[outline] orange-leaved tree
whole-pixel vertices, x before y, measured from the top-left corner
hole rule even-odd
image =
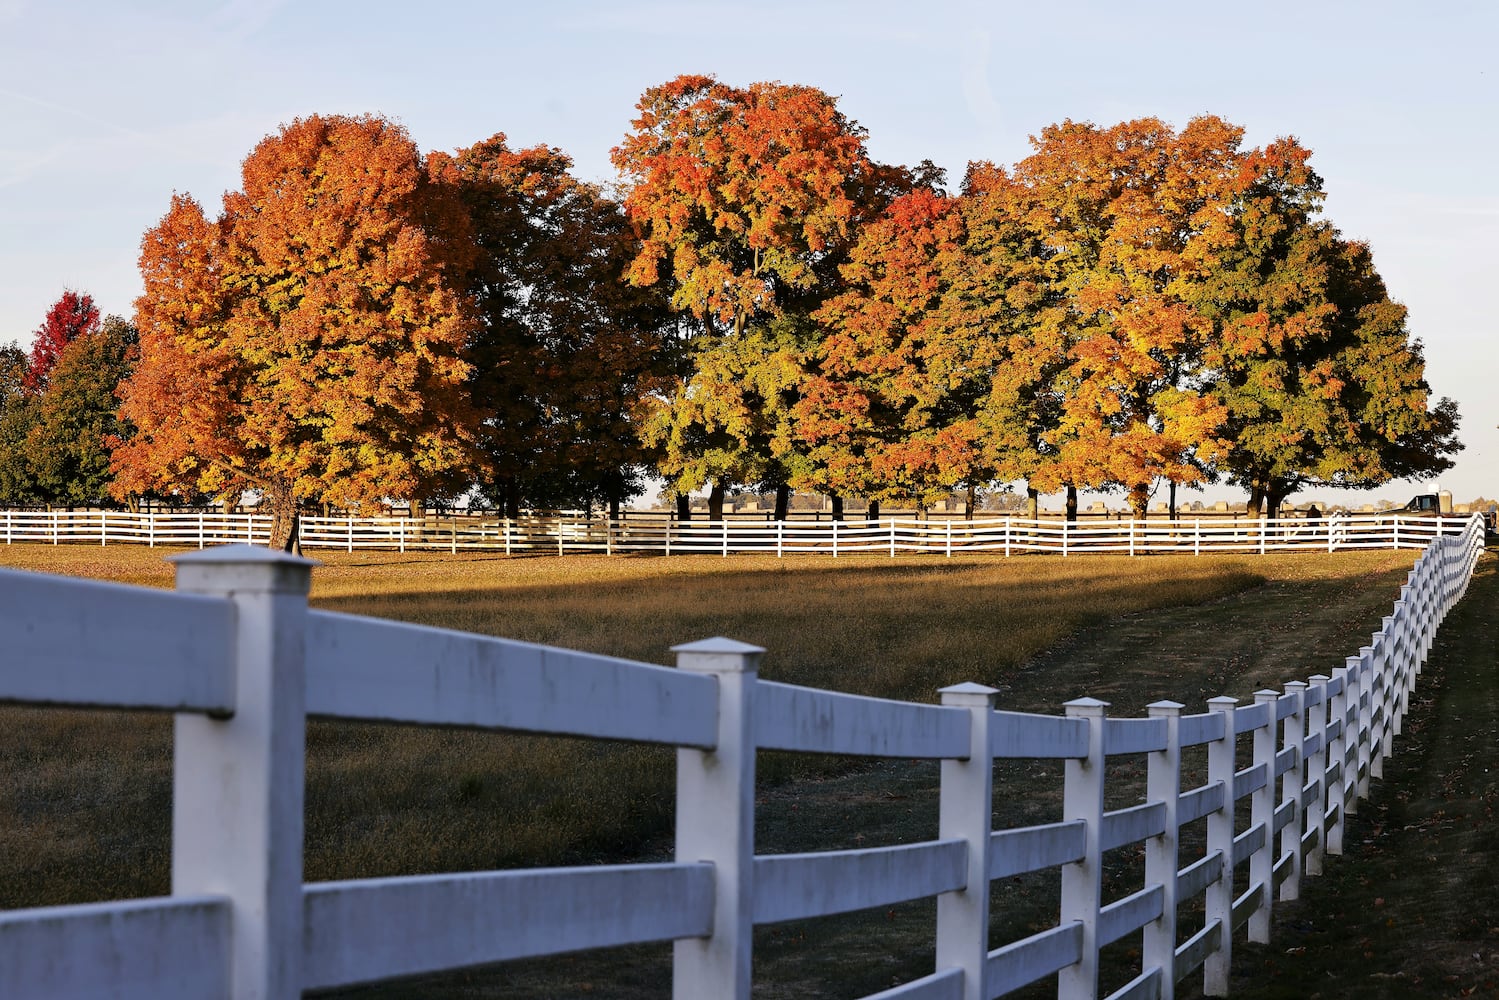
[[[837,284],[837,263],[856,235],[859,222],[876,214],[893,192],[911,184],[907,171],[875,165],[867,155],[864,130],[838,110],[835,99],[816,88],[771,82],[736,88],[709,77],[688,75],[649,89],[641,98],[633,128],[612,156],[627,185],[624,207],[641,236],[641,249],[628,274],[638,285],[666,284],[673,306],[701,323],[674,391],[657,399],[649,422],[659,470],[678,493],[711,485],[710,508],[717,515],[727,486],[755,481],[777,488],[783,501],[792,463],[772,451],[772,442],[793,440],[784,426],[796,393],[781,393],[787,350],[795,355],[811,345],[786,342],[794,329],[816,334],[808,323],[781,324],[771,333],[770,321],[791,313],[808,316]],[[746,350],[743,340],[757,323],[778,349],[768,352]],[[694,373],[708,369],[734,376],[701,382]],[[763,355],[775,371],[747,371]]]
[[[137,429],[114,453],[115,494],[180,490],[236,496],[244,489],[257,489],[274,514],[273,544],[294,545],[299,505],[316,501],[363,508],[389,497],[427,496],[457,487],[472,462],[472,417],[465,383],[471,369],[462,354],[476,326],[472,308],[448,277],[467,241],[434,231],[433,220],[461,219],[461,213],[441,212],[415,146],[401,127],[378,117],[313,116],[292,122],[258,144],[242,164],[242,190],[225,194],[222,213],[211,221],[191,198],[175,196],[166,217],[143,237],[141,268],[146,290],[136,304],[141,356],[135,373],[122,388],[122,413]]]
[[[1213,320],[1203,301],[1203,278],[1212,273],[1233,236],[1229,220],[1242,130],[1207,115],[1193,120],[1178,134],[1155,118],[1126,122],[1105,129],[1069,121],[1043,130],[1031,155],[1016,165],[1015,179],[1029,189],[1034,200],[1033,223],[1053,252],[1052,279],[1068,300],[1067,315],[1059,330],[1068,365],[1060,378],[1062,413],[1051,442],[1057,457],[1040,472],[1043,488],[1122,487],[1135,511],[1143,515],[1152,485],[1161,477],[1173,483],[1195,483],[1226,444],[1217,434],[1224,410],[1206,389],[1201,353],[1213,333]]]

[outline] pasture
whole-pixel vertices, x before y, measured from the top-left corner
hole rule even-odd
[[[1216,557],[970,559],[955,563],[924,558],[814,559],[510,559],[472,555],[332,555],[314,576],[313,605],[668,663],[670,645],[719,633],[765,646],[764,678],[928,702],[940,686],[973,679],[1001,688],[1000,707],[1055,712],[1066,699],[1086,694],[1112,701],[1118,714],[1136,714],[1147,702],[1170,697],[1196,708],[1211,694],[1238,695],[1336,665],[1378,625],[1413,558],[1412,552]],[[671,757],[663,752],[574,741],[316,722],[310,729],[306,879],[316,880],[656,856],[669,849]],[[8,792],[0,811],[0,897],[8,908],[166,892],[170,800],[169,720],[123,714],[4,709],[0,726]],[[896,762],[794,761],[765,754],[761,848],[778,852],[930,838],[935,826],[935,768]],[[860,995],[931,960],[904,940],[930,942],[930,905],[765,929],[755,972],[775,997]],[[664,992],[666,948],[641,948],[356,992],[371,996],[661,996]],[[17,546],[0,551],[0,564],[169,587],[171,570],[149,549]],[[1049,801],[1027,793],[1045,774],[1004,774],[996,809],[1044,813]],[[1049,886],[1014,886],[1001,908],[1019,927],[1049,905]]]

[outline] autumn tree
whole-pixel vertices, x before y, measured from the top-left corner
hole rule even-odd
[[[646,460],[634,414],[642,394],[656,387],[670,316],[660,287],[640,288],[623,281],[639,246],[620,206],[570,174],[571,159],[552,147],[511,150],[502,134],[451,155],[430,154],[427,171],[466,215],[461,227],[474,242],[461,285],[475,304],[479,324],[468,350],[474,408],[480,414],[481,492],[514,517],[523,503],[543,507],[606,505],[616,517],[622,502],[642,490],[641,470]]]
[[[26,390],[27,353],[18,345],[2,345],[0,349],[0,505],[19,506],[36,502],[26,445],[26,440],[35,421],[34,398]]]
[[[710,486],[710,515],[719,517],[726,487],[755,481],[777,488],[779,509],[784,509],[789,472],[779,458],[759,451],[758,441],[791,439],[775,422],[779,411],[754,393],[715,401],[706,396],[777,381],[775,370],[747,379],[697,381],[698,371],[742,372],[753,356],[741,341],[757,323],[770,336],[769,322],[792,311],[808,316],[829,292],[840,255],[854,239],[860,220],[875,216],[894,190],[911,185],[909,173],[873,164],[865,149],[865,131],[838,111],[835,100],[816,88],[771,82],[736,88],[706,76],[681,76],[643,94],[632,130],[611,154],[629,189],[623,204],[643,241],[628,276],[641,287],[665,283],[675,308],[696,318],[702,330],[690,346],[688,364],[673,391],[660,395],[648,420],[660,472],[677,492]],[[730,426],[720,413],[753,417],[754,426]],[[765,362],[777,369],[785,358],[772,352]],[[779,338],[794,328],[781,326]]]
[[[816,314],[830,332],[817,348],[817,362],[797,406],[797,433],[808,445],[812,466],[805,478],[828,493],[854,492],[877,501],[927,504],[963,483],[993,478],[978,412],[993,370],[992,338],[958,339],[945,327],[942,301],[950,280],[943,267],[961,254],[965,234],[957,200],[921,189],[895,201],[880,219],[866,226],[842,273],[849,287]]]
[[[72,290],[66,290],[50,308],[42,324],[35,332],[25,377],[25,387],[28,392],[39,393],[45,389],[52,370],[66,347],[78,338],[97,331],[100,326],[100,314],[91,297]]]
[[[293,544],[299,505],[308,501],[370,507],[385,497],[431,496],[465,477],[472,460],[472,427],[466,383],[470,368],[461,355],[476,326],[471,306],[450,281],[452,241],[433,224],[445,218],[415,147],[402,128],[378,117],[314,116],[294,121],[258,144],[242,164],[242,190],[226,194],[219,218],[210,221],[195,200],[176,195],[163,221],[145,235],[140,263],[146,291],[136,303],[141,355],[137,370],[123,387],[122,415],[136,424],[136,434],[115,452],[116,496],[150,490],[193,489],[230,496],[257,489],[274,514],[273,544]]]
[[[1197,482],[1224,445],[1215,432],[1223,417],[1220,405],[1206,389],[1201,354],[1214,329],[1202,301],[1201,279],[1218,266],[1219,256],[1232,239],[1228,216],[1241,130],[1211,116],[1194,119],[1179,135],[1155,118],[1125,122],[1107,129],[1071,121],[1042,130],[1031,155],[1015,166],[1015,177],[1034,197],[1033,221],[1053,252],[1053,280],[1068,298],[1067,315],[1058,330],[1067,364],[1060,378],[1062,413],[1051,442],[1057,458],[1040,472],[1045,489],[1118,486],[1127,492],[1134,511],[1143,515],[1152,484],[1161,477],[1176,483]]]
[[[1237,245],[1214,277],[1212,295],[1222,309],[1222,334],[1207,357],[1217,376],[1213,389],[1227,411],[1225,434],[1233,443],[1222,463],[1228,479],[1249,491],[1251,512],[1276,516],[1285,497],[1307,486],[1374,488],[1396,478],[1428,478],[1452,466],[1448,456],[1458,450],[1456,405],[1446,398],[1432,405],[1421,344],[1409,335],[1405,307],[1391,301],[1366,245],[1344,240],[1330,222],[1317,218],[1324,196],[1321,179],[1309,165],[1310,152],[1292,140],[1281,140],[1247,157],[1236,211]]]
[[[64,348],[51,371],[46,389],[35,402],[35,418],[24,442],[34,495],[43,503],[70,507],[111,505],[111,444],[129,432],[118,417],[119,403],[115,390],[128,375],[135,358],[137,337],[134,328],[123,319],[111,315],[98,330],[81,334]]]

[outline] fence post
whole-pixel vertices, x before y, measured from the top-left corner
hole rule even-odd
[[[1159,968],[1159,1000],[1173,1000],[1175,983],[1175,953],[1177,933],[1177,889],[1179,862],[1178,840],[1179,836],[1178,810],[1180,794],[1180,742],[1179,723],[1183,705],[1172,701],[1159,701],[1148,706],[1149,717],[1165,719],[1167,730],[1166,748],[1148,755],[1147,768],[1147,801],[1163,803],[1165,810],[1164,833],[1145,842],[1145,883],[1162,887],[1162,916],[1144,927],[1142,958],[1142,969]]]
[[[1250,856],[1248,877],[1250,885],[1259,888],[1259,904],[1248,923],[1248,941],[1268,944],[1270,940],[1274,894],[1273,871],[1275,856],[1274,818],[1276,781],[1274,768],[1277,749],[1278,727],[1275,708],[1280,694],[1272,690],[1255,691],[1255,706],[1266,705],[1268,715],[1265,723],[1253,731],[1253,767],[1265,767],[1264,784],[1253,793],[1251,799],[1251,828],[1264,827],[1264,845]]]
[[[896,522],[894,517],[889,519],[890,536],[889,540],[890,550],[890,557],[894,559],[896,552]]]
[[[668,514],[665,532],[664,555],[668,557],[671,553],[671,544],[672,528],[674,521],[675,514]]]
[[[611,517],[606,516],[605,520],[606,548],[606,556],[613,556],[613,536],[614,522]]]
[[[776,520],[776,553],[778,558],[783,558],[784,521]]]
[[[1332,683],[1337,690],[1331,697],[1330,710],[1330,725],[1333,731],[1328,748],[1328,776],[1327,799],[1329,810],[1336,807],[1336,814],[1326,829],[1326,854],[1342,855],[1344,850],[1343,840],[1347,802],[1347,732],[1349,667],[1345,666],[1333,668]]]
[[[1059,971],[1058,1000],[1091,1000],[1097,996],[1099,947],[1097,940],[1097,928],[1101,903],[1101,826],[1104,809],[1105,760],[1104,745],[1105,717],[1108,703],[1091,698],[1082,698],[1065,703],[1066,716],[1084,720],[1088,727],[1088,755],[1083,758],[1068,758],[1065,763],[1063,821],[1083,820],[1085,827],[1085,848],[1083,859],[1062,866],[1060,923],[1082,922],[1081,960]]]
[[[1006,559],[1011,556],[1011,548],[1013,532],[1013,518],[1008,516],[1005,518],[1004,541],[1004,550]]]
[[[1280,854],[1293,856],[1287,875],[1281,885],[1279,895],[1280,900],[1287,901],[1299,898],[1300,878],[1303,866],[1303,852],[1302,839],[1305,827],[1303,802],[1306,779],[1306,762],[1302,756],[1306,734],[1306,682],[1292,681],[1285,684],[1285,694],[1293,700],[1293,712],[1285,718],[1283,747],[1293,749],[1290,768],[1284,773],[1282,788],[1282,804],[1291,803],[1291,819],[1281,832]]]
[[[835,559],[838,554],[838,521],[835,520],[831,522],[832,530],[832,555]]]
[[[1376,686],[1374,675],[1374,652],[1372,647],[1361,647],[1358,657],[1358,704],[1356,713],[1359,721],[1356,731],[1357,741],[1357,778],[1356,799],[1368,798],[1375,765],[1372,747],[1375,734],[1373,719]]]
[[[1393,517],[1392,544],[1392,548],[1397,551],[1400,547],[1400,520],[1397,514]]]
[[[54,508],[51,512],[52,530],[52,543],[54,546],[58,545],[59,521],[57,512]]]
[[[1065,558],[1069,553],[1069,523],[1065,518],[1062,522],[1062,554]]]
[[[100,533],[101,547],[107,547],[107,511],[100,509]]]
[[[725,559],[729,553],[729,521],[726,516],[722,521],[721,544],[721,554]]]
[[[1330,677],[1321,673],[1310,677],[1313,704],[1307,706],[1306,739],[1316,739],[1318,749],[1309,756],[1307,764],[1308,784],[1317,790],[1310,803],[1306,826],[1312,845],[1305,853],[1305,870],[1307,875],[1314,876],[1323,874],[1323,859],[1326,847],[1327,759],[1328,700],[1327,687]]]
[[[398,531],[398,552],[405,553],[405,519],[402,518],[397,521]]]
[[[1135,521],[1132,516],[1129,522],[1129,537],[1128,546],[1129,554],[1132,558],[1136,555],[1135,532]]]
[[[1207,855],[1218,854],[1220,861],[1218,878],[1208,885],[1205,895],[1205,927],[1217,921],[1220,930],[1217,948],[1208,954],[1203,967],[1204,979],[1203,992],[1210,996],[1227,996],[1232,953],[1234,885],[1233,844],[1235,833],[1234,779],[1236,767],[1235,698],[1220,695],[1207,701],[1210,711],[1221,714],[1223,721],[1223,736],[1208,744],[1208,783],[1221,785],[1223,792],[1222,806],[1207,815]]]
[[[12,545],[13,521],[13,511],[7,509],[6,514],[6,542],[7,546]]]
[[[673,996],[679,1000],[710,997],[726,1000],[750,1000],[753,914],[755,754],[753,705],[759,661],[764,649],[724,638],[714,638],[674,647],[679,669],[714,676],[718,685],[718,730],[715,750],[678,748],[677,759],[675,856],[678,863],[712,863],[714,870],[714,918],[710,937],[677,939],[673,952]]]
[[[950,518],[946,521],[945,542],[945,554],[947,558],[951,558],[952,554],[952,521]]]
[[[292,1000],[300,996],[302,943],[302,863],[305,733],[304,634],[312,561],[273,550],[235,545],[174,557],[178,590],[227,598],[236,608],[236,635],[233,641],[234,713],[226,719],[179,713],[175,719],[172,895],[210,894],[229,897],[232,908],[228,996],[234,1000]]]
[[[199,511],[198,516],[198,548],[202,551],[205,547],[205,512]]]
[[[1194,555],[1200,555],[1201,551],[1201,519],[1199,518],[1194,520]]]
[[[940,689],[942,705],[969,710],[970,747],[967,758],[942,760],[939,839],[960,839],[967,842],[967,878],[964,888],[937,896],[936,969],[957,968],[964,970],[962,1000],[989,1000],[985,975],[989,947],[990,899],[989,862],[992,833],[992,799],[993,761],[990,748],[990,732],[996,689],[973,683],[965,683]]]

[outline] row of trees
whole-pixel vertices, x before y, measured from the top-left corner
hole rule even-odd
[[[959,490],[975,496],[1018,480],[1031,492],[1122,489],[1141,513],[1155,484],[1190,485],[1218,478],[1245,486],[1258,510],[1309,484],[1365,487],[1449,468],[1458,414],[1449,400],[1431,404],[1420,350],[1366,250],[1319,217],[1323,186],[1294,140],[1243,150],[1241,129],[1207,116],[1177,132],[1150,118],[1105,128],[1066,121],[1033,139],[1034,154],[1009,169],[975,162],[955,194],[930,163],[907,169],[871,160],[864,131],[818,89],[770,82],[743,88],[688,75],[648,91],[614,161],[623,181],[618,201],[572,176],[567,156],[546,146],[514,151],[500,135],[460,152],[421,154],[399,126],[375,116],[302,118],[259,143],[215,218],[183,195],[142,241],[138,350],[110,427],[114,496],[261,494],[277,514],[277,540],[289,538],[303,503],[361,507],[397,497],[418,503],[475,490],[513,515],[523,506],[621,504],[654,472],[680,498],[706,487],[714,516],[731,490],[775,491],[781,513],[793,489],[921,505]],[[47,393],[24,384],[6,409],[39,413]]]
[[[29,355],[18,346],[0,346],[0,505],[90,505],[108,501],[111,482],[111,444],[121,436],[116,389],[134,364],[136,345],[135,329],[115,315],[103,319],[90,296],[67,290],[51,308],[36,335]]]

